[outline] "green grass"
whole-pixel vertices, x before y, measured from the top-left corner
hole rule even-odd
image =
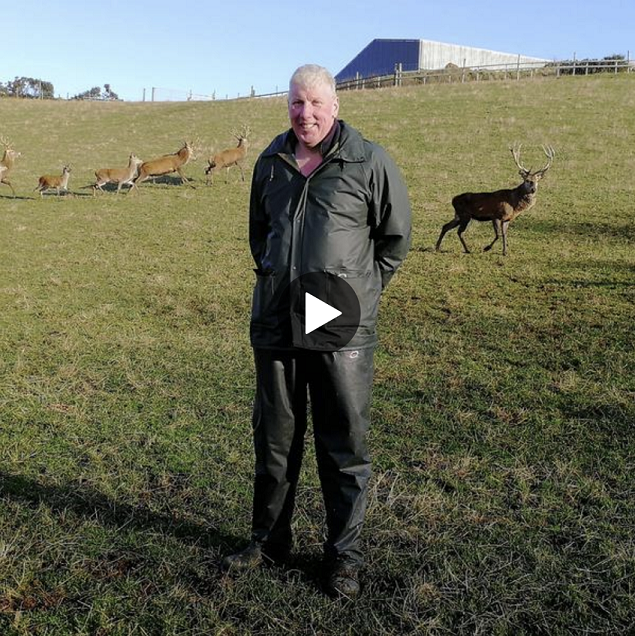
[[[247,241],[248,182],[242,185],[236,170],[204,187],[204,157],[185,167],[196,188],[178,185],[178,180],[141,184],[138,195],[90,195],[95,168],[125,165],[130,151],[146,159],[177,150],[183,138],[199,138],[210,152],[233,144],[230,130],[246,123],[254,131],[249,161],[287,124],[283,99],[177,104],[115,104],[0,100],[0,130],[23,153],[11,177],[18,196],[0,187],[0,632],[7,635],[127,634],[530,634],[625,633],[635,628],[635,441],[635,370],[633,346],[635,76],[621,75],[414,87],[341,94],[341,116],[391,151],[408,182],[414,213],[414,248],[383,298],[373,411],[374,474],[364,539],[368,549],[363,598],[354,606],[325,598],[318,586],[323,514],[313,451],[307,453],[296,517],[297,556],[289,569],[270,569],[228,580],[217,568],[223,554],[242,545],[249,533],[252,468],[250,413],[254,382],[248,328],[252,273]],[[508,257],[479,251],[492,237],[490,224],[472,225],[466,236],[475,253],[463,255],[455,230],[446,236],[441,254],[432,250],[442,224],[452,218],[451,197],[457,193],[515,186],[519,178],[507,146],[522,141],[525,166],[542,163],[541,143],[555,146],[557,158],[540,186],[536,207],[510,225]],[[37,196],[38,174],[55,172],[71,162],[70,196]]]

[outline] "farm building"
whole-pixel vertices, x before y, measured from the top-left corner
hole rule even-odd
[[[550,60],[459,45],[449,44],[426,40],[398,39],[375,39],[367,46],[335,76],[336,82],[343,82],[361,77],[369,77],[393,74],[396,64],[401,64],[401,71],[435,70],[442,69],[449,65],[473,68],[487,67],[493,70],[500,69],[513,65],[534,65],[542,63],[547,64]]]

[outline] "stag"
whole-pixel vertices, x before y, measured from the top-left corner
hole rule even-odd
[[[108,183],[117,183],[117,195],[124,184],[132,186],[132,181],[137,173],[138,167],[144,162],[134,154],[130,154],[127,168],[104,168],[95,170],[96,182],[93,186],[93,196],[98,189],[103,192],[102,186]]]
[[[236,138],[238,143],[236,147],[232,148],[226,149],[216,154],[208,160],[208,167],[204,170],[207,177],[206,182],[209,186],[213,180],[213,173],[225,167],[225,182],[227,183],[229,169],[234,165],[240,168],[241,178],[244,183],[244,177],[243,160],[245,159],[248,147],[248,137],[251,131],[249,127],[244,126],[239,132],[232,131],[232,135]]]
[[[536,171],[524,167],[520,160],[521,144],[516,144],[510,149],[523,182],[514,189],[504,189],[493,192],[481,193],[464,193],[456,196],[451,200],[455,211],[455,217],[443,226],[436,245],[436,251],[439,251],[441,243],[446,233],[453,228],[458,227],[458,236],[463,246],[465,253],[471,253],[464,239],[463,234],[471,220],[481,221],[491,221],[494,229],[495,236],[491,243],[484,247],[484,251],[489,251],[502,234],[503,242],[503,255],[507,255],[507,230],[509,225],[521,212],[529,210],[535,203],[538,183],[549,169],[555,155],[554,149],[549,146],[543,146],[543,150],[548,160],[544,167]]]
[[[129,192],[138,188],[137,184],[142,182],[151,177],[161,176],[177,172],[183,183],[189,183],[189,181],[185,176],[182,169],[191,159],[195,159],[194,148],[189,142],[185,141],[181,149],[175,153],[167,155],[142,163],[139,169],[139,173],[132,183]]]
[[[4,184],[10,187],[14,198],[15,196],[15,191],[11,183],[7,178],[13,168],[15,160],[21,156],[21,153],[14,150],[10,141],[4,137],[0,137],[0,143],[4,148],[4,153],[1,161],[0,162],[0,183]]]
[[[68,183],[71,170],[70,166],[67,165],[63,167],[62,175],[44,175],[39,178],[38,185],[35,189],[35,191],[39,191],[41,197],[43,196],[43,192],[50,189],[56,189],[58,197],[61,190],[68,192]]]

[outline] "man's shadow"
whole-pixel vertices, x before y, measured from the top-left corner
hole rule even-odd
[[[227,554],[245,547],[245,537],[226,533],[213,527],[151,510],[143,503],[133,505],[120,502],[84,484],[72,482],[62,486],[47,485],[32,478],[0,471],[0,500],[9,499],[34,509],[43,503],[55,514],[63,515],[69,512],[114,529],[133,528],[142,531],[159,532],[164,535],[171,536],[182,542],[210,552],[211,561],[216,563],[210,572],[211,578],[198,581],[197,586],[204,591],[220,577],[228,576],[221,571],[220,560]],[[266,569],[270,575],[284,582],[303,581],[317,588],[322,589],[321,558],[316,554],[296,554],[283,566],[269,565]],[[121,567],[120,559],[116,559],[117,563],[112,567]]]
[[[115,528],[130,527],[140,530],[159,531],[187,543],[191,543],[206,549],[212,549],[221,553],[240,544],[240,537],[224,533],[213,527],[151,510],[144,504],[133,505],[119,502],[96,490],[79,483],[71,483],[61,486],[46,485],[26,476],[5,473],[0,471],[0,498],[8,498],[26,505],[36,507],[43,503],[55,513],[63,514],[69,511],[93,521],[96,517],[102,525]]]

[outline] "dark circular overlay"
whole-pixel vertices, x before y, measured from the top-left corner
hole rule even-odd
[[[327,272],[316,272],[303,275],[291,282],[290,288],[291,316],[291,322],[294,344],[305,348],[328,351],[335,351],[346,347],[358,330],[361,312],[359,300],[354,290],[343,275]],[[305,333],[306,317],[306,297],[307,293],[343,313],[307,334]]]

